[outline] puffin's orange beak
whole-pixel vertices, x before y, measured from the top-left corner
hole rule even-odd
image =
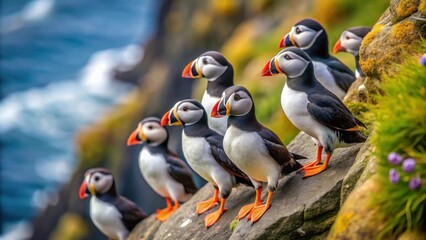
[[[279,46],[281,48],[292,46],[296,46],[296,44],[292,36],[294,36],[290,33],[287,34],[283,37],[282,37],[280,41]]]
[[[140,139],[139,134],[140,130],[141,132],[141,128],[139,125],[138,128],[132,132],[130,136],[128,138],[127,142],[127,146],[129,146],[141,143],[142,141],[146,141],[144,139]],[[144,135],[143,133],[142,136]]]
[[[270,59],[264,67],[261,73],[261,76],[272,76],[272,74],[270,70],[271,61]]]
[[[182,78],[201,78],[202,76],[202,74],[200,70],[197,66],[197,59],[195,59],[195,60],[187,64],[182,73]]]
[[[88,187],[87,186],[87,185],[86,181],[83,181],[80,187],[79,191],[79,195],[80,199],[83,199],[91,195],[90,194]]]
[[[224,99],[222,98],[218,100],[213,107],[211,113],[211,117],[218,118],[224,117],[230,114],[230,111],[229,104],[224,105]]]
[[[341,40],[339,39],[335,44],[333,48],[333,53],[335,54],[341,51],[342,51],[346,50],[341,46]]]
[[[170,110],[168,113],[167,111],[164,115],[161,120],[161,126],[164,126],[169,125],[169,120]]]
[[[270,76],[279,74],[283,74],[283,72],[280,68],[278,64],[278,62],[276,56],[269,61],[268,62],[264,67],[261,74],[263,76]]]

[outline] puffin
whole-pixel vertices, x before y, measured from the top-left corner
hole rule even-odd
[[[355,57],[356,66],[355,73],[356,78],[360,77],[365,78],[365,76],[360,66],[359,61],[360,57],[359,56],[359,49],[361,45],[363,38],[370,32],[372,28],[363,26],[359,26],[357,27],[352,27],[347,29],[343,31],[339,39],[335,44],[333,48],[333,53],[335,54],[339,52],[347,52],[351,54]]]
[[[182,78],[206,78],[208,81],[206,90],[204,92],[201,102],[207,113],[211,112],[213,106],[221,96],[224,90],[229,87],[234,85],[233,81],[234,73],[233,67],[221,53],[216,51],[207,51],[194,60],[187,64],[182,73]],[[217,132],[223,136],[227,128],[227,118],[213,118],[208,114],[208,122],[209,128]]]
[[[84,178],[79,190],[79,196],[81,200],[91,195],[90,206],[90,217],[97,228],[110,239],[125,240],[130,231],[140,222],[148,216],[133,202],[124,197],[120,196],[116,191],[114,178],[111,172],[104,168],[93,168],[86,171]]]
[[[290,153],[275,133],[258,122],[256,118],[254,102],[250,93],[247,89],[241,86],[234,86],[225,90],[222,96],[213,107],[211,114],[214,117],[222,117],[228,115],[228,127],[224,137],[223,144],[225,152],[232,162],[247,175],[255,187],[256,191],[255,202],[246,206],[242,207],[237,216],[239,220],[249,214],[248,218],[253,223],[259,220],[271,205],[271,198],[278,185],[278,180],[283,176],[302,168],[302,166],[295,158],[301,159],[306,157]],[[267,182],[268,195],[265,205],[261,202],[262,182]]]
[[[129,146],[137,144],[146,143],[142,148],[139,155],[139,166],[141,174],[148,184],[156,193],[165,198],[166,204],[166,208],[157,211],[156,218],[162,222],[168,219],[179,207],[181,202],[187,201],[197,190],[190,170],[183,160],[179,158],[177,154],[168,149],[168,132],[165,128],[161,126],[161,119],[154,117],[147,117],[142,120],[128,138],[127,145]],[[172,200],[174,204],[172,207]]]
[[[226,209],[225,208],[226,199],[230,194],[234,186],[239,183],[251,185],[249,178],[239,169],[232,163],[223,150],[223,136],[208,127],[206,112],[201,103],[193,99],[188,99],[177,102],[169,112],[165,113],[161,121],[161,125],[178,126],[183,124],[182,139],[182,148],[185,158],[192,169],[208,182],[214,186],[214,196],[206,201],[197,203],[196,213],[201,214],[214,207],[220,201],[220,205],[218,210],[205,216],[205,227],[208,228],[217,222]]]
[[[366,126],[352,114],[339,98],[322,85],[318,81],[314,72],[314,66],[313,62],[307,53],[300,49],[295,47],[289,47],[281,51],[265,65],[262,71],[262,76],[268,76],[280,74],[284,74],[288,77],[284,86],[281,97],[281,104],[284,112],[293,125],[310,136],[318,146],[316,158],[313,162],[304,165],[303,170],[305,177],[313,176],[323,171],[327,168],[330,159],[335,148],[348,146],[357,143],[365,142],[366,137],[359,131],[361,127],[366,128]],[[322,161],[322,151],[325,150],[326,157],[322,165],[318,164]]]
[[[343,99],[352,83],[356,80],[354,73],[344,64],[336,58],[329,54],[328,39],[326,31],[320,23],[313,19],[305,18],[294,25],[289,33],[284,36],[280,41],[280,48],[295,46],[305,51],[309,55],[312,60],[314,67],[315,76],[322,85],[334,94],[340,99]]]

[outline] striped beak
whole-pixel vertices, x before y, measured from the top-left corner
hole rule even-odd
[[[176,112],[176,108],[172,108],[169,112],[165,113],[161,120],[161,126],[167,126],[165,125],[172,126],[178,126],[183,125],[183,124],[179,118]]]
[[[84,180],[81,185],[79,191],[79,198],[82,199],[86,198],[86,197],[90,196],[90,192],[87,184],[85,180]]]
[[[138,128],[132,132],[130,136],[128,138],[127,142],[127,146],[129,146],[139,144],[146,140],[146,136],[143,131],[141,126],[138,126]]]
[[[269,61],[268,62],[264,67],[261,74],[263,76],[270,76],[279,74],[283,73],[279,67],[278,64],[278,60],[277,62],[276,56]]]
[[[294,40],[293,37],[294,36],[290,33],[286,34],[283,38],[281,38],[279,45],[280,48],[283,48],[291,46],[297,46],[297,45]]]
[[[215,118],[219,118],[224,117],[230,114],[230,111],[229,104],[224,104],[225,101],[222,97],[221,99],[217,101],[215,105],[213,107],[211,113],[211,117]]]
[[[335,44],[333,48],[333,54],[335,54],[342,51],[345,51],[345,49],[343,48],[341,44],[341,40],[339,39]]]
[[[203,75],[200,69],[198,68],[197,59],[195,59],[195,60],[187,64],[182,73],[182,78],[199,78],[203,77]]]

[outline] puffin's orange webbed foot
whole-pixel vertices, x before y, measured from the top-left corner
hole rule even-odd
[[[196,213],[199,214],[201,214],[209,210],[214,207],[214,206],[218,204],[219,200],[218,196],[219,194],[219,190],[217,189],[215,189],[214,195],[212,198],[202,202],[197,203],[196,209]]]
[[[172,204],[170,198],[165,198],[166,202],[166,208],[162,209],[157,209],[156,211],[157,215],[161,215],[169,212],[172,208]]]
[[[175,205],[172,207],[167,211],[162,212],[156,216],[157,220],[161,221],[162,222],[166,221],[180,206],[179,202],[175,202]]]
[[[220,208],[216,211],[207,215],[204,220],[205,220],[205,227],[207,228],[211,226],[217,222],[221,216],[227,209],[225,208],[224,207],[226,200],[227,199],[222,198],[221,201]]]
[[[253,223],[259,220],[265,213],[268,209],[269,209],[272,195],[272,193],[270,190],[268,193],[268,197],[266,203],[262,205],[256,206],[253,210],[250,216],[251,222]]]
[[[237,216],[237,219],[240,220],[249,214],[250,214],[251,214],[254,208],[257,206],[261,205],[261,197],[262,187],[261,187],[257,189],[256,190],[256,198],[254,203],[243,206],[240,210]],[[250,215],[249,216],[248,220],[250,220]]]
[[[325,159],[324,164],[316,166],[305,168],[301,171],[304,172],[304,178],[313,176],[318,174],[325,170],[326,170],[327,167],[330,159],[331,158],[331,154],[327,154]]]

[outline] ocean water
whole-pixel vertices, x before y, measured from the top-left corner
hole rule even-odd
[[[119,104],[132,86],[113,80],[113,69],[129,69],[143,57],[143,50],[140,46],[155,32],[154,28],[161,1],[149,0],[1,0],[0,55],[0,141],[1,145],[0,158],[0,201],[1,235],[16,229],[26,228],[25,222],[29,220],[40,210],[57,201],[56,191],[60,186],[68,181],[76,164],[74,137],[79,129],[97,120],[115,104]]]

